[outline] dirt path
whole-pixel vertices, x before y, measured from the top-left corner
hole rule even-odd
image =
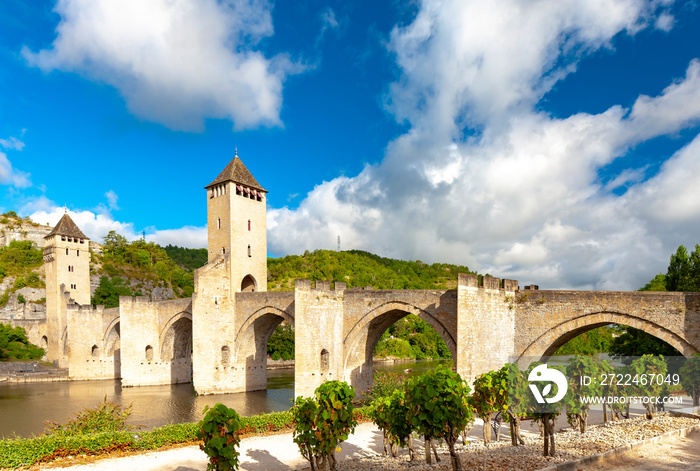
[[[661,444],[654,444],[646,445],[641,449],[629,452],[603,464],[585,467],[580,469],[587,471],[637,471],[700,471],[700,433],[694,433],[684,438]]]

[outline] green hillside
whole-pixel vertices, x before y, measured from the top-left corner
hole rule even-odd
[[[420,261],[403,261],[386,258],[366,252],[357,250],[343,251],[316,250],[312,252],[306,251],[302,256],[292,255],[279,258],[268,258],[268,290],[293,290],[294,279],[326,280],[332,282],[346,282],[348,287],[358,287],[371,286],[376,289],[446,289],[457,288],[457,273],[475,273],[465,266],[441,263],[427,264]]]
[[[103,304],[107,307],[116,307],[120,295],[130,296],[151,295],[158,290],[163,298],[178,298],[191,296],[194,290],[193,271],[182,268],[171,259],[166,250],[157,244],[140,240],[131,241],[111,230],[104,240],[102,254],[92,253],[91,271],[101,276],[99,285],[92,298],[92,304]]]

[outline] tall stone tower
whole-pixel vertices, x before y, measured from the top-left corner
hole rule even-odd
[[[91,299],[90,282],[90,264],[89,239],[78,227],[66,212],[54,228],[45,238],[44,255],[46,286],[47,329],[48,359],[61,367],[67,367],[68,357],[67,334],[67,303],[68,297],[79,304],[90,304]]]
[[[230,281],[232,291],[266,291],[267,279],[266,191],[256,180],[238,157],[236,151],[236,156],[217,177],[214,181],[205,187],[207,191],[208,227],[208,259],[210,263],[220,255],[228,255],[230,259]]]

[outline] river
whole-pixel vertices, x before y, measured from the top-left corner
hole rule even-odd
[[[233,408],[241,415],[248,416],[263,413],[288,410],[293,402],[294,368],[268,370],[268,389],[264,391],[221,395],[196,396],[191,384],[122,388],[120,381],[79,381],[6,384],[0,383],[0,437],[5,438],[14,436],[27,437],[43,432],[45,420],[62,422],[72,417],[82,409],[92,407],[105,398],[124,406],[132,405],[132,412],[129,422],[147,429],[167,424],[200,421],[205,406],[212,406],[219,402]],[[419,374],[441,363],[451,364],[450,360],[439,360],[378,362],[373,365],[375,370],[400,372],[411,368],[411,375]]]

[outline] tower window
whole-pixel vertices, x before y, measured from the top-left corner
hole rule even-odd
[[[80,239],[80,244],[83,244],[84,243],[84,239]]]
[[[65,236],[61,236],[61,240],[64,241],[66,241],[66,237]]]
[[[248,256],[251,257],[252,257],[251,251],[251,247],[252,246],[248,245]]]
[[[217,228],[220,229],[221,229],[221,220],[219,217],[217,220]]]
[[[252,230],[251,229],[251,221],[249,218],[248,223],[248,231]]]
[[[223,249],[222,247],[222,253],[225,254],[226,252],[225,246]]]
[[[70,249],[66,248],[66,255],[69,255],[69,250]]]
[[[79,256],[79,250],[76,250],[76,256]]]

